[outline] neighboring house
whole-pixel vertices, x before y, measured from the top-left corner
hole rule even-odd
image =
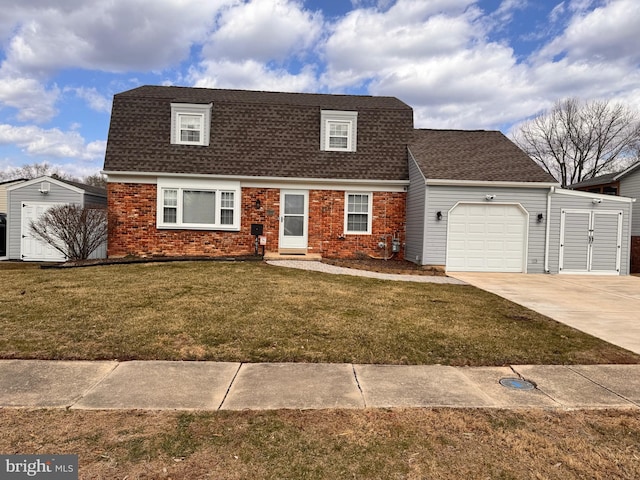
[[[25,181],[25,179],[15,179],[11,180],[0,182],[0,260],[6,259],[6,236],[7,232],[6,227],[6,221],[8,208],[7,207],[7,188],[11,186]]]
[[[622,196],[636,198],[640,198],[640,160],[623,171],[603,175],[571,185],[570,189],[588,192]],[[631,223],[631,273],[640,273],[640,208],[636,207],[633,212]]]
[[[108,178],[108,206],[114,222],[109,240],[109,256],[212,256],[253,254],[256,233],[265,239],[267,256],[292,254],[337,257],[403,258],[419,264],[444,266],[448,270],[627,274],[630,200],[566,191],[500,132],[432,130],[414,130],[412,109],[396,98],[384,97],[258,92],[194,88],[145,86],[115,95],[104,168]],[[591,238],[594,220],[599,226],[604,217],[620,227],[604,248],[581,241]],[[589,212],[589,225],[583,226],[583,213]]]
[[[33,237],[29,228],[30,223],[34,221],[48,209],[53,206],[61,204],[76,204],[88,207],[105,207],[107,202],[106,190],[76,182],[44,176],[7,187],[8,216],[7,221],[7,257],[11,259],[29,261],[66,261],[65,257],[54,248],[38,239]],[[93,253],[92,258],[106,257],[106,246]]]

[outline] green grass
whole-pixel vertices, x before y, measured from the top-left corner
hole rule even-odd
[[[72,269],[0,268],[0,358],[206,360],[256,362],[332,362],[465,365],[639,363],[640,357],[570,328],[492,294],[467,286],[397,282],[288,269],[254,262],[187,262],[106,266]]]

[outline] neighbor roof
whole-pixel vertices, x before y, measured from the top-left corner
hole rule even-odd
[[[233,176],[341,179],[408,180],[407,148],[413,126],[413,111],[408,105],[393,97],[266,92],[179,87],[143,86],[114,96],[104,169],[107,173],[132,172],[198,174]],[[170,143],[171,105],[175,103],[213,104],[211,115],[211,137],[209,146],[174,145]],[[328,152],[320,150],[320,110],[357,111],[357,152]]]
[[[477,130],[473,131],[420,129],[414,131],[413,137],[409,145],[409,149],[419,168],[426,179],[451,180],[515,182],[558,183],[555,179],[547,173],[519,148],[499,131],[491,131]]]
[[[575,189],[573,188],[581,188],[612,183],[616,182],[640,168],[640,161],[634,163],[627,168],[621,171],[612,173],[605,174],[586,180],[571,185],[567,188]]]

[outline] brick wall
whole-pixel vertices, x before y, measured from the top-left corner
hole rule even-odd
[[[630,273],[640,273],[640,236],[631,236],[631,262]]]
[[[258,188],[242,188],[241,230],[237,232],[190,230],[157,230],[156,225],[156,185],[138,184],[108,183],[108,203],[112,224],[108,244],[108,257],[139,256],[198,256],[249,255],[254,253],[254,239],[250,230],[252,222],[264,224],[264,233],[267,237],[266,252],[278,252],[280,189]],[[344,235],[344,191],[310,190],[309,195],[309,220],[308,243],[310,253],[318,253],[327,258],[355,258],[368,255],[381,256],[385,253],[377,246],[383,238],[390,243],[392,235],[396,235],[404,243],[406,193],[373,193],[373,204],[372,235]],[[260,200],[260,209],[256,208],[256,200]],[[403,258],[401,253],[395,258]]]

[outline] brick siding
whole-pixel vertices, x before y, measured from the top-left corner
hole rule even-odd
[[[108,244],[108,257],[139,256],[236,256],[254,254],[255,237],[251,236],[251,223],[264,224],[264,234],[267,238],[266,252],[278,252],[279,228],[280,190],[271,188],[241,188],[241,228],[239,232],[190,230],[165,230],[156,228],[156,184],[108,183],[108,206],[112,222]],[[381,257],[386,252],[377,245],[383,240],[390,244],[393,235],[404,243],[406,193],[373,192],[372,235],[344,235],[344,218],[345,191],[311,190],[309,194],[308,253],[318,253],[327,258],[356,258],[366,256]],[[260,200],[260,208],[256,209],[256,200]],[[402,259],[402,250],[395,258]]]
[[[631,264],[630,273],[640,273],[640,236],[631,236]]]

